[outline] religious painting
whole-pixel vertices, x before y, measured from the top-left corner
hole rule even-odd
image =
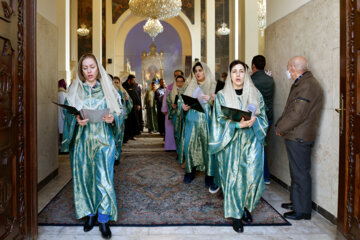
[[[2,0],[1,3],[2,9],[1,7],[0,14],[0,20],[7,22],[10,22],[11,16],[15,15],[14,11],[16,7],[15,2],[17,1],[13,0]]]
[[[82,36],[78,35],[78,61],[84,53],[88,53],[92,52],[92,0],[78,0],[78,22],[79,28],[83,23],[90,31],[90,33],[86,36]]]
[[[192,24],[194,24],[194,0],[182,0],[182,12],[188,17]]]
[[[129,0],[113,0],[112,3],[112,20],[113,24],[116,23],[116,22],[121,15],[128,9],[129,9]]]

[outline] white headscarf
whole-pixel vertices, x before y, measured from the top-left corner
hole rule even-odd
[[[226,107],[233,108],[241,110],[246,111],[246,109],[249,104],[253,104],[256,106],[256,110],[255,114],[258,115],[260,114],[260,95],[258,90],[253,83],[248,71],[244,65],[245,71],[245,76],[242,95],[240,96],[242,104],[242,109],[239,108],[240,104],[238,96],[236,93],[232,83],[231,76],[231,68],[226,79],[224,89],[220,91],[222,91],[224,95]]]
[[[197,87],[200,87],[204,94],[206,95],[210,95],[214,93],[215,93],[216,85],[216,81],[214,76],[211,72],[210,69],[206,63],[200,62],[201,65],[203,69],[205,76],[205,82],[202,84],[198,84],[195,74],[192,74],[192,77],[188,84],[188,85],[184,94],[185,95],[192,97],[193,97],[193,94]],[[192,65],[194,66],[197,62],[196,63]]]
[[[118,100],[120,97],[115,87],[114,86],[110,77],[101,64],[95,56],[89,53],[89,57],[92,56],[95,58],[97,63],[99,74],[98,73],[100,84],[101,82],[102,89],[106,100],[107,106],[110,110],[111,113],[115,113],[117,115],[121,114],[120,106]],[[78,110],[82,110],[84,102],[85,94],[83,83],[80,79],[82,76],[80,77],[80,71],[82,71],[82,66],[79,66],[85,58],[82,57],[79,62],[78,70],[75,81],[70,85],[66,98],[70,106],[74,107]]]

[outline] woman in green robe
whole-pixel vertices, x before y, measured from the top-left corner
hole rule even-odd
[[[212,116],[211,131],[209,143],[209,152],[215,155],[218,172],[215,179],[216,184],[223,190],[224,200],[224,212],[225,218],[232,217],[234,230],[238,232],[243,232],[243,221],[252,222],[252,218],[250,213],[255,207],[261,197],[264,190],[263,167],[263,155],[264,141],[268,125],[263,98],[252,82],[245,64],[238,60],[236,60],[231,63],[229,68],[230,72],[226,80],[224,89],[218,92],[216,97]],[[242,118],[241,122],[233,121],[222,113],[222,106],[245,111],[251,110],[253,114],[250,120],[246,121]]]
[[[129,96],[125,89],[122,87],[121,82],[119,77],[115,76],[113,79],[113,83],[121,98],[121,102],[123,106],[123,120],[120,125],[121,133],[120,137],[117,143],[116,142],[117,151],[119,154],[118,158],[116,158],[115,163],[115,165],[118,165],[122,149],[123,142],[125,130],[125,119],[127,119],[133,107],[133,103],[131,98]]]
[[[87,216],[84,226],[84,232],[91,231],[96,221],[96,214],[98,214],[99,229],[104,238],[111,238],[111,232],[108,223],[109,220],[116,221],[118,216],[116,199],[113,181],[114,163],[117,154],[116,143],[120,137],[120,125],[122,121],[122,107],[118,93],[114,87],[108,74],[93,54],[85,54],[80,58],[76,80],[71,85],[67,94],[65,104],[74,107],[78,110],[84,109],[99,110],[109,108],[109,113],[103,116],[100,121],[94,120],[91,122],[87,119],[82,119],[79,115],[75,116],[70,114],[64,109],[65,118],[64,131],[62,145],[63,151],[70,151],[70,155],[74,193],[75,213],[77,220]]]
[[[157,108],[155,100],[155,95],[156,87],[155,82],[152,82],[150,88],[146,93],[144,100],[145,102],[144,106],[146,110],[147,120],[147,126],[149,133],[157,132],[158,128],[157,115]]]
[[[180,95],[184,93],[186,87],[184,86],[185,82],[185,78],[181,75],[179,75],[175,78],[175,82],[173,87],[166,100],[167,100],[168,112],[168,118],[172,120],[174,128],[174,134],[176,145],[176,151],[178,155],[180,154],[181,150],[180,145],[181,147],[181,137],[183,124],[183,120],[184,116],[183,117],[182,105],[183,103]]]
[[[196,62],[192,68],[193,76],[188,85],[184,94],[184,95],[198,99],[201,105],[200,109],[183,104],[182,107],[185,116],[182,134],[181,151],[178,158],[181,164],[185,157],[185,170],[184,183],[189,184],[195,177],[196,170],[201,171],[205,171],[205,186],[209,187],[212,184],[215,171],[214,160],[213,156],[208,151],[208,142],[211,113],[211,104],[215,96],[216,81],[209,68],[204,62]]]

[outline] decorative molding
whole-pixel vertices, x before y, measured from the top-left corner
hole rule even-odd
[[[24,124],[24,77],[23,73],[24,69],[24,12],[24,0],[18,0],[18,32],[17,37],[18,49],[18,71],[17,69],[18,77],[18,89],[17,114],[18,142],[17,156],[18,172],[18,206],[19,226],[21,234],[25,236],[25,190],[24,183],[25,179],[24,177],[25,173],[24,162]]]

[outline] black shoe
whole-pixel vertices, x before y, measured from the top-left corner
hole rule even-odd
[[[247,223],[251,223],[253,221],[252,216],[248,210],[246,209],[248,208],[244,208],[243,217],[242,215],[242,220]]]
[[[116,166],[120,164],[120,160],[115,160],[114,165]]]
[[[244,227],[241,219],[237,219],[233,218],[233,221],[232,226],[234,230],[235,231],[239,233],[242,233],[244,231]]]
[[[285,203],[281,204],[281,207],[285,209],[292,210],[293,210],[293,203],[292,202],[290,203]]]
[[[91,230],[92,230],[96,222],[96,216],[88,216],[86,219],[83,230],[85,231],[83,232],[87,232]]]
[[[195,175],[192,171],[191,173],[186,173],[184,176],[184,183],[186,184],[190,184],[195,177]]]
[[[112,236],[112,234],[108,223],[99,223],[99,229],[103,238],[106,239],[110,239]]]
[[[220,189],[219,185],[218,187],[214,182],[209,188],[209,192],[212,194],[216,194]]]
[[[284,213],[284,217],[288,219],[295,220],[303,220],[301,219],[310,220],[311,218],[311,214],[299,213],[294,212],[296,211],[292,211]]]

